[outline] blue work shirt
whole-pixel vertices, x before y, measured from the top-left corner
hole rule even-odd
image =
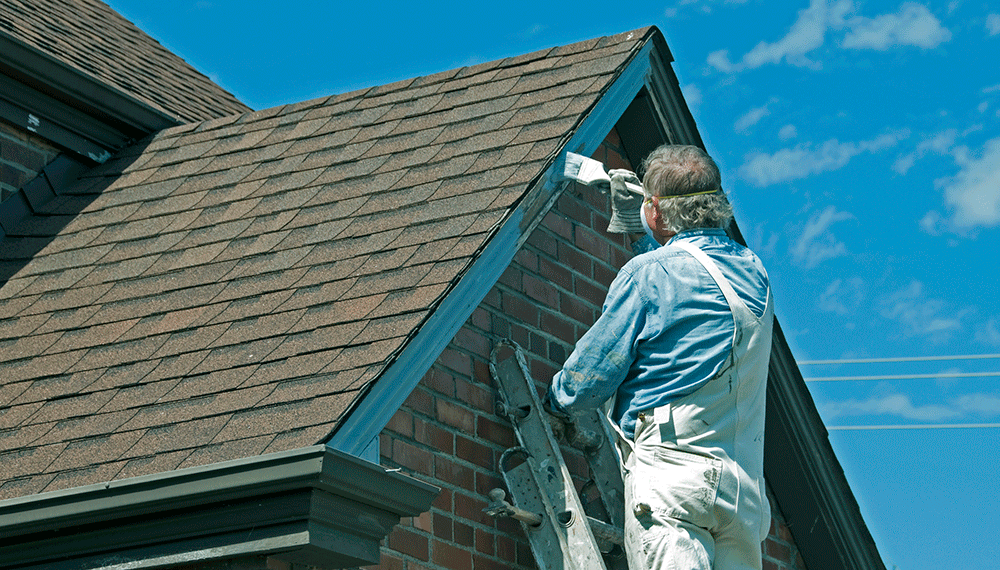
[[[632,258],[620,271],[610,286],[600,318],[581,338],[561,370],[553,378],[549,398],[558,409],[570,413],[596,408],[613,396],[617,396],[612,415],[627,436],[632,438],[638,412],[656,408],[693,392],[720,372],[731,352],[735,326],[729,306],[721,290],[704,267],[688,253],[671,245],[679,240],[688,241],[706,253],[719,267],[739,296],[756,316],[764,314],[769,282],[762,264],[752,251],[730,239],[722,229],[698,229],[681,232],[661,248],[648,237],[632,246],[638,251],[650,249]]]

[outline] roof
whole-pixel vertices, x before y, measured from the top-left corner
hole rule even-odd
[[[77,0],[70,2],[55,0],[5,0],[0,6],[0,38],[7,36],[92,78],[127,94],[182,122],[198,121],[250,111],[248,107],[102,2],[95,0]]]
[[[0,290],[0,458],[7,478],[0,487],[2,499],[305,447],[325,440],[342,415],[413,339],[563,146],[638,50],[660,32],[649,28],[323,99],[167,129],[117,154],[8,234],[0,263],[0,275],[10,277]]]

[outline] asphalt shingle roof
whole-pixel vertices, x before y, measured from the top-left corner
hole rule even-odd
[[[9,279],[0,289],[0,454],[4,476],[0,499],[306,446],[322,441],[365,385],[384,370],[484,246],[493,231],[552,160],[574,128],[653,31],[640,30],[317,100],[171,128],[122,151],[47,206],[46,216],[30,218],[4,240],[0,265]]]
[[[0,5],[0,33],[5,33],[85,73],[185,122],[199,121],[246,112],[251,109],[102,2],[95,0],[4,0]]]

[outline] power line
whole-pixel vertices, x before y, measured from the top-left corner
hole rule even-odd
[[[847,381],[897,380],[924,379],[955,378],[972,377],[1000,377],[1000,372],[952,372],[948,373],[922,374],[881,375],[863,376],[842,376],[820,377],[809,377],[803,378],[805,382]]]
[[[1000,428],[1000,423],[980,423],[978,424],[925,424],[903,425],[873,425],[851,426],[826,426],[826,430],[835,431],[862,430],[904,430],[927,429],[971,429],[994,428]]]
[[[983,354],[979,355],[958,355],[936,356],[904,357],[873,358],[857,359],[810,360],[797,361],[797,365],[851,364],[868,363],[918,362],[931,361],[956,360],[989,359],[996,359],[1000,358],[1000,354]]]

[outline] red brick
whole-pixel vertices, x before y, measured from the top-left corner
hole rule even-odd
[[[499,445],[505,447],[512,447],[516,445],[517,441],[513,431],[510,426],[496,422],[484,416],[479,416],[476,421],[476,435],[482,439]]]
[[[552,257],[556,256],[557,250],[557,242],[555,237],[541,228],[538,228],[531,234],[526,242],[526,247],[533,248],[539,252]],[[560,229],[558,233],[567,232],[566,239],[571,239],[572,233],[572,227],[570,221],[563,218],[559,218],[566,229]],[[549,216],[555,215],[550,212]]]
[[[433,563],[449,570],[472,570],[472,555],[471,551],[465,550],[447,543],[438,541],[434,541],[433,546]]]
[[[493,533],[477,527],[475,530],[475,548],[477,552],[491,556],[495,555],[495,537]],[[477,563],[476,568],[479,570],[479,566]]]
[[[542,227],[550,230],[558,236],[568,240],[572,240],[572,222],[555,211],[551,211],[543,218]],[[550,242],[552,238],[544,235],[540,235],[539,239]],[[535,237],[535,234],[544,234],[544,232],[541,232],[537,231],[530,237]]]
[[[510,566],[486,557],[479,554],[474,554],[474,563],[476,570],[508,570]]]
[[[484,335],[478,331],[472,330],[467,327],[463,327],[457,333],[453,341],[456,346],[474,354],[480,355],[484,357],[488,357],[492,349],[490,340]]]
[[[517,290],[521,290],[522,283],[523,271],[516,266],[510,264],[499,277],[498,282],[511,288]]]
[[[577,341],[576,334],[576,327],[573,322],[556,313],[545,311],[540,316],[540,328],[547,333],[555,337],[568,344],[573,344]],[[543,354],[547,351],[537,351]]]
[[[495,411],[496,394],[492,388],[479,382],[471,382],[460,378],[456,380],[456,398],[476,410],[491,414]]]
[[[539,308],[529,301],[511,294],[505,294],[503,298],[503,311],[512,318],[533,327],[537,327],[539,322]]]
[[[541,278],[547,280],[554,285],[563,289],[568,290],[572,290],[572,272],[565,266],[544,257],[539,260],[539,267],[538,272]]]
[[[491,314],[481,306],[475,309],[470,317],[469,322],[472,326],[488,333],[491,331]]]
[[[563,293],[560,300],[561,314],[565,317],[573,320],[584,326],[589,328],[596,319],[597,308],[590,303],[574,295]]]
[[[488,469],[495,469],[496,467],[492,449],[475,441],[457,434],[456,435],[456,456],[461,459]]]
[[[456,521],[454,523],[454,543],[471,548],[474,547],[475,539],[475,534],[472,526]]]
[[[608,147],[607,152],[607,158],[605,164],[609,170],[614,169],[625,169],[634,171],[634,169],[627,158],[614,149]]]
[[[475,492],[479,495],[487,497],[492,490],[497,488],[504,489],[506,484],[498,475],[496,472],[491,471],[489,472],[476,472]]]
[[[387,552],[381,552],[380,561],[377,566],[367,567],[373,570],[404,570],[405,567],[402,559]]]
[[[406,555],[425,561],[429,560],[429,541],[427,537],[407,529],[406,527],[396,526],[389,535],[387,541],[387,546],[391,549]]]
[[[453,508],[453,495],[452,491],[446,488],[443,488],[436,499],[432,503],[432,508],[434,508],[448,512],[451,512]]]
[[[535,358],[530,364],[530,370],[532,377],[538,381],[543,382],[546,386],[550,383],[552,378],[558,370],[546,362]]]
[[[529,297],[537,301],[554,309],[558,310],[559,306],[559,292],[552,282],[526,274],[523,279],[523,292]]]
[[[453,534],[453,525],[451,517],[438,513],[433,514],[433,532],[436,537],[445,540],[451,541]]]
[[[483,384],[492,385],[492,378],[488,363],[486,359],[489,355],[484,355],[483,359],[475,358],[473,360],[473,376],[472,381],[477,384]]]
[[[528,345],[528,330],[521,326],[511,323],[509,338],[519,345],[523,347]],[[537,323],[530,323],[533,327],[537,325]]]
[[[592,277],[593,265],[592,258],[573,246],[565,243],[559,243],[557,259],[574,273],[588,277]]]
[[[512,563],[516,561],[517,551],[516,541],[510,537],[504,536],[495,536],[496,548],[496,556],[502,560]]]
[[[577,229],[575,236],[574,245],[584,252],[593,256],[601,260],[607,259],[609,250],[607,242],[598,234],[592,231]]]
[[[437,420],[445,424],[459,429],[466,433],[473,433],[475,429],[475,418],[472,412],[468,409],[442,399],[438,399],[436,403],[436,416]]]
[[[414,439],[418,442],[429,446],[442,453],[450,455],[454,453],[454,433],[434,424],[423,420],[419,418],[414,418]]]
[[[404,409],[399,409],[392,417],[386,426],[386,429],[394,432],[405,437],[412,438],[414,434],[414,426],[412,414]]]
[[[538,254],[524,247],[516,252],[513,261],[514,264],[531,272],[538,272]]]
[[[469,355],[451,348],[446,348],[438,358],[437,362],[458,374],[470,377],[472,373],[471,362],[471,358]]]
[[[483,512],[483,509],[487,507],[488,502],[486,497],[468,495],[457,491],[454,495],[455,510],[454,511],[457,518],[489,525],[492,521],[492,517]]]
[[[439,455],[434,457],[435,469],[434,475],[437,479],[463,489],[473,489],[475,485],[475,472],[469,467],[460,464],[456,462],[450,457]]]
[[[436,366],[432,366],[422,379],[422,383],[429,389],[449,397],[454,397],[455,392],[454,385],[454,376],[448,372]]]
[[[791,553],[790,549],[787,545],[779,543],[770,538],[764,541],[765,553],[773,558],[785,561],[791,562]]]
[[[578,185],[574,185],[558,199],[557,204],[558,211],[563,213],[570,218],[579,222],[585,225],[590,225],[591,217],[591,210],[580,200],[579,191],[584,186]]]
[[[433,414],[435,398],[429,392],[418,385],[416,389],[413,390],[404,403],[404,406],[408,407],[414,411],[429,415]]]
[[[418,448],[415,446],[400,440],[396,439],[392,441],[392,460],[399,465],[420,473],[431,475],[430,471],[433,463],[433,455],[430,451]]]
[[[574,290],[579,297],[591,303],[597,307],[602,308],[607,294],[607,288],[584,279],[576,278]]]
[[[602,284],[606,287],[609,287],[612,282],[617,275],[617,271],[600,263],[594,263],[593,276],[596,281]]]

